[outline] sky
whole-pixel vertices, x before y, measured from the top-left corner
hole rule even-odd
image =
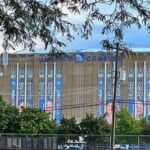
[[[74,33],[75,38],[76,39],[71,42],[66,41],[61,35],[57,35],[57,37],[65,42],[66,46],[66,47],[61,48],[62,50],[67,52],[74,51],[84,51],[82,52],[91,51],[101,51],[102,49],[100,43],[102,40],[108,38],[108,39],[112,37],[110,36],[102,36],[101,33],[102,24],[95,22],[93,26],[92,37],[91,37],[87,40],[81,38],[75,34]],[[146,51],[150,51],[150,35],[144,28],[138,29],[135,27],[133,27],[129,29],[124,31],[124,38],[123,43],[134,50],[141,51],[141,50]],[[68,13],[69,12],[65,9],[64,8],[64,12],[68,14],[69,14],[68,19],[68,20],[76,23],[79,24],[82,22],[85,17],[86,16],[80,15],[76,15]],[[44,44],[38,39],[36,39],[37,46],[36,44],[35,48],[35,52],[46,53],[50,51],[48,50],[44,50]],[[17,47],[16,46],[16,51],[11,51],[11,53],[17,53],[18,51],[22,53],[26,53],[27,51],[24,52],[22,47],[21,45]],[[0,32],[0,53],[2,53],[3,49],[1,46],[2,42],[2,35]],[[111,9],[107,9],[108,13],[109,11],[111,14]],[[103,9],[105,12],[106,10],[106,9],[104,8],[100,8]]]

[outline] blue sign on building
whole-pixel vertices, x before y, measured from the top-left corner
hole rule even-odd
[[[84,61],[84,53],[77,53],[76,56],[76,62],[81,63],[85,62]]]
[[[111,61],[115,61],[115,56],[113,55],[108,55],[110,56],[106,55],[87,55],[86,57],[85,53],[75,53],[77,54],[73,54],[68,56],[64,56],[57,58],[41,57],[40,56],[39,61],[45,62],[52,61],[69,61],[74,62],[72,61],[79,63],[83,63],[85,61],[109,61],[107,60]],[[118,56],[118,60],[122,60],[122,56],[120,56],[122,55]]]

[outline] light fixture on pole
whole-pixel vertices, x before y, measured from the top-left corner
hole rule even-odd
[[[121,81],[125,81],[126,77],[126,72],[123,67],[120,67],[119,74],[119,80]]]
[[[0,77],[4,76],[3,75],[3,72],[0,71]]]
[[[8,53],[9,52],[5,51],[3,53],[3,64],[4,68],[6,68],[8,64]]]

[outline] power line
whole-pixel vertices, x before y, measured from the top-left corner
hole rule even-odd
[[[81,90],[81,89],[82,88],[76,88],[75,91],[78,91],[73,93],[65,94],[60,94],[60,96],[66,96],[75,95],[75,97],[78,93],[79,95],[82,94],[87,93],[91,91],[91,92],[97,90],[97,87],[98,86],[90,86],[89,89],[88,89],[84,91],[80,91],[77,90]],[[11,96],[10,92],[5,93],[7,92],[0,92],[0,95],[4,95]],[[26,97],[33,96],[46,96],[44,95],[36,94],[32,94],[30,95],[26,95]],[[54,95],[49,95],[51,94],[47,95],[48,98],[48,96],[52,96]],[[87,88],[87,87],[83,88],[83,89],[82,90],[83,90]],[[65,91],[69,91],[67,90],[62,90]],[[96,88],[92,88],[95,87],[96,87]],[[75,90],[73,90],[73,91],[74,91]],[[16,94],[15,95],[16,97]],[[19,96],[20,96],[20,95],[19,94]],[[21,94],[21,96],[22,96],[22,95]],[[24,95],[23,96],[24,98]]]
[[[108,100],[110,101],[102,102],[100,105],[98,102],[88,103],[76,104],[72,104],[60,106],[58,107],[60,108],[46,107],[45,111],[46,109],[46,111],[49,110],[49,108],[52,108],[54,110],[63,110],[75,108],[92,107],[90,106],[104,106],[102,107],[109,105],[107,104],[112,103],[112,100]],[[144,105],[146,106],[150,106],[150,104],[146,102],[140,101],[134,102],[136,101],[123,100],[119,101],[121,100],[118,101],[118,98],[116,103],[119,104],[131,104],[135,105],[139,104],[139,102]],[[38,108],[34,106],[37,106],[35,105],[32,107],[27,107],[32,109],[33,108]]]

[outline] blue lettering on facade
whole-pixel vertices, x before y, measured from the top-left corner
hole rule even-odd
[[[90,61],[91,60],[91,56],[87,56],[87,59],[85,60]]]
[[[79,54],[75,56],[70,56],[72,55],[65,57],[67,56],[64,56],[56,58],[42,57],[39,58],[39,61],[43,62],[54,61],[67,61],[74,62],[72,61],[80,62],[80,63],[84,62],[84,58],[85,58],[86,61],[106,61],[110,60],[111,61],[115,61],[115,56],[113,55],[110,56],[106,55],[101,55],[97,56],[95,55],[91,56],[89,55],[84,57],[84,55],[82,53],[82,55],[80,54],[79,56]],[[120,56],[122,55],[118,56],[118,60],[120,61],[122,60],[122,56]]]
[[[92,56],[92,61],[96,61],[97,59],[97,57],[96,56]]]
[[[76,56],[76,62],[81,63],[85,62],[84,61],[84,53],[77,53]]]
[[[58,57],[54,60],[56,61],[60,61],[61,60],[60,57]]]
[[[98,61],[104,61],[104,56],[98,56]]]
[[[118,60],[122,60],[122,56],[120,56],[122,55],[118,56]]]
[[[62,56],[61,59],[61,61],[66,61],[66,57],[64,56]]]
[[[50,59],[47,57],[41,57],[40,56],[39,61],[48,61]]]
[[[74,57],[72,56],[68,56],[68,61],[73,61],[74,59]]]
[[[109,60],[108,59],[108,56],[106,54],[104,57],[105,61]]]
[[[112,55],[111,57],[110,55],[110,59],[111,61],[115,61],[115,56]]]
[[[52,56],[51,61],[55,61],[57,60],[53,57]]]

